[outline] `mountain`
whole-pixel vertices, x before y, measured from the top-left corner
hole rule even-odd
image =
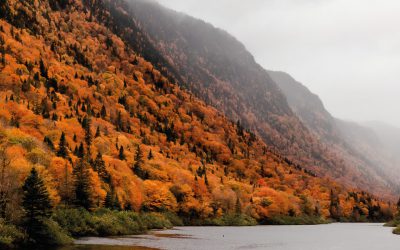
[[[325,108],[319,97],[313,93],[303,85],[286,73],[277,71],[268,71],[268,73],[285,95],[289,105],[294,112],[309,129],[321,139],[327,141],[335,141],[340,133],[339,132],[335,124],[335,119]]]
[[[331,116],[321,108],[313,113],[307,112],[307,105],[322,107],[321,102],[314,96],[307,99],[309,103],[297,110],[291,104],[291,99],[287,98],[268,71],[262,68],[240,42],[226,32],[202,21],[166,8],[153,1],[137,0],[118,1],[108,6],[113,22],[113,31],[121,37],[140,54],[158,68],[171,81],[186,89],[203,101],[221,111],[229,120],[236,121],[242,126],[258,135],[268,146],[270,150],[285,156],[290,161],[321,176],[333,178],[348,186],[366,189],[377,194],[393,197],[397,184],[389,183],[384,175],[369,167],[364,167],[366,160],[360,160],[363,156],[352,157],[353,153],[343,140],[335,141],[339,136],[340,131],[335,126]],[[140,31],[131,27],[139,27]]]
[[[270,75],[285,94],[289,104],[294,111],[309,129],[313,133],[326,145],[333,149],[347,162],[354,166],[357,166],[361,174],[371,182],[378,181],[395,195],[400,190],[397,181],[400,176],[397,169],[397,164],[392,161],[384,148],[381,140],[385,136],[380,136],[372,129],[364,125],[341,120],[333,117],[325,108],[320,98],[303,85],[286,73],[280,72],[269,71]]]
[[[43,178],[54,208],[81,207],[92,210],[104,207],[146,212],[172,212],[190,223],[241,213],[262,223],[279,216],[311,216],[337,219],[346,218],[350,220],[379,220],[390,217],[391,209],[388,204],[359,189],[351,189],[329,179],[319,177],[275,151],[255,134],[229,119],[222,113],[171,81],[170,70],[165,75],[154,65],[141,55],[144,51],[151,52],[146,33],[142,32],[139,24],[132,22],[129,30],[120,35],[126,16],[123,1],[43,1],[37,2],[12,0],[0,3],[0,118],[0,154],[3,170],[0,180],[1,196],[0,216],[17,224],[24,213],[20,205],[22,182],[33,166]],[[303,126],[286,105],[286,100],[271,81],[284,108],[275,112],[285,114],[303,129]],[[130,31],[135,31],[135,39],[142,43],[133,45],[126,39]],[[160,52],[154,51],[152,55],[156,58]],[[158,62],[165,62],[162,56]]]
[[[0,3],[0,227],[8,230],[0,230],[0,247],[26,240],[39,243],[45,238],[53,243],[64,234],[68,236],[117,235],[142,232],[148,229],[174,225],[247,225],[257,223],[321,223],[327,219],[353,221],[388,221],[393,215],[393,205],[363,190],[344,185],[328,177],[320,176],[304,166],[293,161],[275,146],[284,139],[272,144],[241,122],[234,121],[222,111],[198,97],[185,87],[193,84],[185,79],[186,71],[173,65],[163,51],[159,50],[141,24],[128,13],[129,9],[124,1],[81,0],[37,1],[9,0]],[[280,132],[278,137],[293,136],[293,143],[301,139],[305,143],[317,140],[291,110],[279,88],[263,70],[258,67],[257,72],[270,82],[257,85],[268,93],[260,103],[276,105],[265,112],[269,115],[276,116],[271,131]],[[236,98],[244,100],[243,109],[251,102],[243,96],[236,93],[238,86],[230,87],[230,82],[223,82],[219,87],[227,87]],[[314,157],[324,159],[318,154],[319,144],[313,146]],[[313,158],[297,159],[305,163]],[[354,172],[349,172],[349,178],[355,178]],[[332,164],[339,158],[331,157]]]
[[[400,161],[400,129],[394,126],[386,124],[386,123],[374,121],[375,122],[367,122],[363,123],[363,125],[371,129],[378,138],[380,142],[381,142],[379,146],[385,150],[388,154],[388,158],[389,156],[399,167]]]

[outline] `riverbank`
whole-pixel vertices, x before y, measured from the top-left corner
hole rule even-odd
[[[383,225],[386,227],[394,227],[393,231],[392,232],[393,234],[400,235],[400,217],[396,217],[396,218],[389,222]]]
[[[165,213],[138,213],[130,211],[118,211],[106,209],[99,209],[93,212],[89,212],[83,209],[57,209],[53,214],[50,219],[46,220],[46,230],[41,234],[45,235],[45,242],[40,242],[46,245],[67,245],[72,244],[74,238],[87,237],[101,237],[131,235],[146,234],[149,230],[160,229],[168,229],[179,226],[253,226],[262,224],[279,225],[300,225],[323,224],[329,223],[330,221],[314,216],[280,216],[274,217],[268,220],[258,221],[248,215],[242,214],[229,214],[215,218],[199,219],[194,219],[180,218],[176,214],[167,212]],[[0,249],[11,249],[28,243],[26,237],[23,231],[16,226],[7,224],[3,221],[0,221]]]
[[[99,245],[107,246],[106,250],[159,249],[173,250],[176,249],[195,250],[208,249],[227,250],[231,249],[278,250],[296,250],[300,249],[315,250],[327,249],[346,250],[398,250],[400,243],[400,237],[392,234],[390,228],[383,227],[383,223],[333,223],[321,225],[272,226],[232,227],[175,227],[171,229],[159,231],[152,231],[148,234],[135,236],[117,237],[104,238],[94,237],[79,239],[76,243],[80,245],[57,249],[58,250],[99,250]]]

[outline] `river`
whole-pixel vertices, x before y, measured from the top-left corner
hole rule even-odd
[[[305,226],[265,226],[243,227],[178,227],[170,230],[158,231],[153,231],[146,235],[106,238],[101,238],[93,237],[80,239],[76,241],[77,245],[60,249],[58,250],[147,250],[154,249],[199,250],[203,249],[212,250],[247,249],[290,250],[400,250],[400,237],[392,234],[392,228],[383,227],[382,224],[352,224],[354,223],[342,224],[337,223],[336,224]]]

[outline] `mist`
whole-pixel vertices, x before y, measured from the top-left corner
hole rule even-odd
[[[375,0],[303,0],[299,1],[289,0],[253,0],[244,2],[237,0],[221,0],[217,1],[205,0],[158,0],[162,5],[204,20],[218,27],[226,30],[240,40],[255,57],[260,64],[267,69],[286,71],[321,97],[327,109],[335,116],[343,119],[355,121],[367,121],[378,120],[400,127],[400,97],[399,71],[400,61],[400,35],[396,24],[400,23],[400,2],[392,0],[379,1]]]

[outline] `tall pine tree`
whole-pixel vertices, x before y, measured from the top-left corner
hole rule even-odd
[[[103,159],[102,155],[99,151],[93,163],[93,168],[98,174],[102,179],[104,182],[109,183],[110,181],[110,177],[106,169],[105,163]]]
[[[67,143],[66,141],[65,134],[66,133],[62,132],[59,143],[58,151],[57,152],[57,156],[59,157],[66,158],[68,155]]]
[[[75,205],[81,207],[86,208],[84,209],[89,210],[93,207],[93,203],[91,191],[90,178],[89,166],[87,162],[83,159],[80,159],[80,160],[73,170],[74,180]]]
[[[82,124],[83,127],[85,131],[85,140],[87,148],[87,157],[91,158],[91,147],[92,141],[91,124],[91,119],[85,116],[83,121]]]
[[[44,220],[50,216],[52,207],[48,192],[43,180],[42,179],[35,168],[32,169],[23,186],[23,198],[22,205],[24,209],[25,213],[24,222],[24,226],[29,237],[32,242],[39,243],[43,242],[46,237],[46,232],[45,234],[46,226]]]
[[[125,160],[126,158],[124,151],[124,147],[122,145],[119,150],[119,159],[121,160]]]
[[[143,168],[144,161],[143,157],[143,153],[140,147],[140,145],[138,145],[137,148],[136,153],[134,158],[135,162],[133,166],[133,169],[134,173],[142,179],[146,179],[148,178],[148,174]]]

